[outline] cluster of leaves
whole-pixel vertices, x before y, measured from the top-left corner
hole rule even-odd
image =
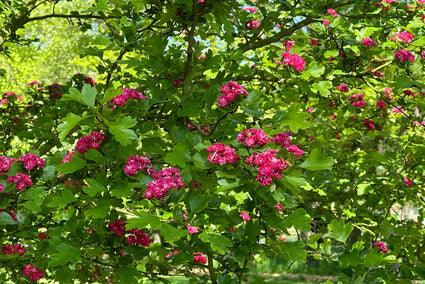
[[[342,267],[341,281],[371,282],[409,281],[425,277],[423,176],[425,143],[422,121],[425,108],[422,97],[425,90],[422,56],[425,4],[382,1],[375,5],[361,1],[222,1],[218,0],[120,1],[98,0],[92,7],[68,17],[101,18],[107,30],[95,36],[85,51],[88,56],[98,57],[103,62],[96,67],[99,73],[96,85],[79,74],[60,86],[61,95],[53,94],[60,89],[39,85],[30,85],[20,101],[16,96],[4,95],[9,101],[1,104],[2,155],[16,159],[30,151],[45,160],[45,167],[28,172],[16,160],[0,179],[4,187],[0,201],[0,239],[3,244],[21,243],[28,251],[24,254],[0,254],[0,278],[3,282],[27,279],[21,271],[29,262],[46,273],[45,277],[61,283],[94,282],[137,283],[142,276],[167,282],[162,276],[178,273],[202,282],[208,278],[213,283],[240,283],[246,278],[247,264],[256,256],[272,257],[279,254],[291,261],[326,260]],[[250,128],[261,129],[270,137],[282,131],[291,132],[292,142],[305,151],[299,159],[280,146],[277,156],[291,165],[269,185],[260,185],[257,179],[258,169],[245,165],[244,158],[265,149],[238,144],[237,134]],[[178,167],[185,187],[171,190],[161,198],[144,199],[145,186],[154,180],[143,171],[129,177],[124,170],[127,159],[135,155],[148,157],[155,171],[170,167]],[[135,245],[110,230],[109,224],[124,219],[127,231],[136,228],[147,233],[153,241],[149,247]],[[212,164],[208,159],[207,147],[220,142],[235,149],[241,160],[234,164]],[[61,162],[78,140],[94,131],[106,134],[106,140],[84,153],[74,153],[69,162]],[[224,108],[217,104],[221,86],[235,80],[248,91],[247,97],[240,96]],[[7,179],[17,173],[29,173],[34,185],[23,191],[15,191]],[[123,105],[114,105],[112,99],[120,95],[125,87],[142,92],[148,99],[130,99]],[[291,54],[297,54],[304,60],[305,68],[294,68],[281,58],[291,40]],[[394,59],[395,51],[407,49],[416,57],[414,61]],[[364,107],[352,106],[349,96],[363,94]],[[415,37],[410,42],[399,40],[395,34],[406,30]],[[399,212],[408,206],[416,208],[415,220]],[[207,257],[207,263],[193,261],[199,251]],[[259,27],[247,29],[246,22],[258,19]],[[385,242],[388,253],[373,245],[378,242]],[[23,28],[11,17],[8,27]],[[377,45],[365,46],[364,38],[373,39]],[[4,40],[16,40],[3,29]],[[39,239],[39,232],[46,233],[47,239]],[[335,9],[337,17],[327,9]],[[209,272],[200,275],[199,269]]]

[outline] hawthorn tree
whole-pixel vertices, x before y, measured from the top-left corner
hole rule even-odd
[[[293,262],[305,262],[308,257],[341,267],[340,280],[358,283],[410,282],[425,277],[425,245],[423,225],[424,111],[423,57],[425,1],[307,1],[133,0],[129,1],[99,0],[65,15],[54,10],[66,1],[26,1],[6,1],[2,4],[1,53],[8,54],[16,45],[27,43],[25,24],[52,18],[67,19],[93,37],[82,49],[82,55],[98,58],[96,81],[84,74],[74,74],[67,82],[30,81],[24,94],[5,89],[1,102],[0,211],[0,280],[17,282],[46,280],[60,282],[138,283],[144,278],[167,282],[166,275],[184,275],[195,282],[240,283],[247,279],[247,265],[255,258],[281,256]],[[408,206],[415,212],[407,217],[404,212]],[[47,14],[37,14],[41,6]]]

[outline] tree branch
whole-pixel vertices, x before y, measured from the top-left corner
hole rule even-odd
[[[183,95],[187,93],[188,91],[189,83],[190,75],[189,77],[192,68],[191,64],[192,64],[194,36],[195,31],[198,21],[199,17],[197,9],[197,1],[193,0],[193,11],[194,19],[191,26],[188,36],[188,45],[187,49],[186,54],[187,59],[186,60],[184,76],[183,83],[183,89],[182,93]]]
[[[267,38],[254,42],[251,41],[241,46],[239,49],[245,52],[249,50],[258,48],[280,40],[282,38],[294,34],[298,30],[314,22],[314,19],[307,15],[305,19],[295,24],[287,29],[283,29],[278,33],[271,37]],[[341,1],[330,4],[325,7],[325,9],[330,8],[336,8],[352,4],[354,3],[354,0],[344,0],[346,1]]]

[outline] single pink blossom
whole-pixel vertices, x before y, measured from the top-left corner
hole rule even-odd
[[[379,250],[377,251],[380,252],[387,253],[388,251],[388,250],[383,242],[377,242],[373,244],[376,248],[377,246]]]
[[[274,206],[279,210],[284,210],[285,208],[280,205],[280,203],[278,203]]]
[[[338,16],[338,15],[334,9],[329,9],[327,10],[328,14],[333,15],[336,19]]]
[[[250,215],[246,213],[243,211],[242,210],[240,215],[244,221],[250,220],[251,219]]]
[[[409,178],[407,177],[405,177],[404,180],[406,186],[409,187],[413,186],[414,182],[413,180],[409,180]]]
[[[187,228],[190,234],[198,233],[198,229],[196,228],[191,226],[187,226]]]

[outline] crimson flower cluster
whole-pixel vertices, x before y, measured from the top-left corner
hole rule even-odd
[[[239,95],[243,95],[246,97],[248,93],[243,87],[236,82],[230,80],[228,84],[226,84],[221,87],[220,92],[224,94],[220,96],[218,100],[218,104],[222,107],[225,107],[231,102]]]
[[[123,237],[124,235],[125,227],[126,223],[125,220],[121,219],[119,219],[114,222],[109,224],[108,228],[110,229],[108,230],[113,232],[120,237]]]
[[[372,131],[375,130],[375,126],[373,122],[371,120],[365,119],[363,122],[366,127],[370,130]]]
[[[76,144],[76,148],[79,153],[85,153],[87,152],[89,148],[95,149],[99,149],[100,145],[99,141],[107,140],[105,135],[98,132],[92,132],[90,135],[84,136],[79,139]]]
[[[310,42],[310,46],[314,46],[315,45],[319,46],[323,45],[319,42],[319,40],[320,39],[312,38]]]
[[[327,9],[328,14],[333,15],[336,19],[338,16],[338,15],[334,9]]]
[[[344,84],[340,84],[342,85],[337,86],[337,89],[342,92],[348,92],[349,90],[349,88]]]
[[[117,105],[122,106],[131,98],[135,99],[136,100],[145,100],[149,98],[145,96],[141,93],[133,89],[127,88],[123,88],[123,93],[117,96],[110,100],[114,103],[115,107]]]
[[[29,171],[33,169],[33,168],[37,166],[41,168],[43,168],[45,163],[43,159],[34,154],[30,153],[29,153],[21,156],[18,160],[19,161],[24,163],[24,165],[25,169]]]
[[[257,175],[257,179],[261,185],[267,185],[271,183],[274,176],[276,179],[281,178],[281,172],[288,167],[288,163],[279,158],[276,157],[278,150],[267,149],[267,150],[261,153],[255,153],[247,157],[245,161],[248,165],[252,167],[257,166],[259,167],[259,174]]]
[[[17,159],[13,158],[8,158],[5,156],[0,156],[0,173],[9,171],[11,164]]]
[[[294,145],[290,145],[291,141],[290,134],[285,132],[281,132],[275,135],[268,141],[278,144],[282,145],[280,146],[287,149],[289,153],[294,153],[295,157],[297,158],[303,155],[303,150],[298,147],[299,146]]]
[[[376,46],[378,45],[375,41],[368,37],[367,37],[363,39],[362,42],[367,48],[370,48],[372,46]]]
[[[363,108],[365,105],[364,95],[360,94],[356,94],[349,97],[349,100],[352,106],[357,107]]]
[[[228,146],[226,146],[222,143],[217,143],[207,148],[207,153],[213,153],[209,155],[208,159],[211,163],[215,164],[219,164],[222,165],[228,163],[233,163],[238,162],[239,158],[234,149]]]
[[[25,188],[32,185],[32,181],[30,177],[28,175],[20,173],[17,173],[16,175],[8,177],[7,181],[8,185],[10,183],[16,183],[15,188],[21,191],[25,190]]]
[[[124,168],[124,171],[128,174],[126,175],[132,176],[138,172],[136,171],[142,171],[146,170],[149,175],[153,175],[153,167],[149,165],[151,163],[149,159],[145,157],[136,155],[127,158],[127,163]]]
[[[35,81],[35,80],[26,84],[28,85],[26,86],[31,86],[40,85],[42,84],[38,81]]]
[[[17,253],[20,253],[20,256],[23,256],[27,251],[28,250],[24,248],[20,245],[22,244],[17,244],[11,245],[3,244],[3,246],[1,250],[5,256],[6,255]]]
[[[407,60],[411,62],[413,62],[415,59],[414,55],[408,50],[404,49],[403,49],[396,51],[394,55],[394,58],[400,60],[402,62],[406,61]]]
[[[288,152],[293,153],[295,154],[293,155],[297,158],[303,155],[303,150],[298,147],[299,146],[293,145],[289,145],[291,146],[287,147]]]
[[[256,29],[258,28],[260,24],[259,25],[259,20],[251,20],[253,19],[249,20],[246,23],[248,31],[249,30]]]
[[[149,247],[151,243],[149,235],[148,235],[142,230],[136,229],[136,228],[129,230],[125,231],[125,225],[127,224],[124,219],[119,219],[114,222],[109,224],[108,226],[109,230],[110,231],[114,232],[117,236],[122,237],[124,236],[124,232],[129,235],[126,239],[127,243],[131,245],[132,244],[138,244],[142,246]]]
[[[61,87],[58,83],[54,83],[54,84],[47,86],[48,92],[49,90],[49,95],[50,99],[60,99],[62,97],[63,93],[61,92],[62,88]]]
[[[385,244],[382,242],[377,242],[373,244],[376,248],[377,246],[379,250],[378,252],[380,252],[387,253],[388,251],[388,249],[387,249]]]
[[[149,247],[151,243],[149,235],[146,234],[143,230],[139,230],[135,228],[134,229],[128,230],[127,233],[131,235],[126,238],[127,243],[131,245],[134,244],[138,244],[145,247]]]
[[[304,71],[305,61],[299,54],[290,54],[289,51],[285,51],[287,52],[282,53],[282,59],[283,63],[287,66],[288,65],[292,66],[298,71]]]
[[[256,129],[252,128],[244,131],[237,136],[238,142],[241,143],[245,143],[245,145],[249,147],[260,146],[260,147],[268,143],[269,140],[266,134],[267,133],[264,133],[262,129]]]
[[[28,264],[24,267],[23,271],[23,275],[25,276],[29,276],[30,277],[30,281],[36,282],[37,280],[42,278],[45,277],[45,273],[41,270],[36,267],[31,265],[32,264]]]
[[[63,164],[67,163],[65,162],[70,162],[71,160],[71,159],[76,152],[77,151],[71,151],[63,158],[62,163]]]
[[[17,99],[21,101],[23,100],[23,98],[17,95],[15,92],[10,91],[8,92],[3,94],[2,97],[2,101],[1,99],[0,104],[3,104],[8,103],[8,99],[12,100],[13,102],[16,98]]]
[[[411,40],[415,37],[412,34],[406,31],[402,31],[404,32],[396,32],[394,33],[399,40],[402,41],[403,41],[409,44],[410,46]]]
[[[268,149],[261,153],[255,153],[247,157],[245,161],[250,167],[259,167],[259,174],[256,176],[261,185],[267,185],[271,183],[273,178],[281,178],[281,172],[289,167],[289,162],[275,156],[279,150]],[[242,132],[238,136],[238,143],[244,143],[247,147],[263,146],[270,142],[278,144],[287,149],[289,153],[294,153],[295,157],[297,158],[303,155],[303,150],[299,148],[295,145],[291,145],[291,138],[289,133],[281,132],[269,139],[262,129],[256,129],[252,128]],[[217,143],[207,148],[207,152],[210,153],[208,160],[215,164],[235,163],[239,158],[234,149],[221,143]]]
[[[172,189],[178,189],[186,185],[182,181],[179,170],[173,167],[169,167],[171,168],[166,168],[153,173],[153,176],[155,179],[147,184],[147,188],[144,194],[144,198],[150,200],[154,197],[159,198],[165,196],[168,191]]]
[[[376,104],[377,102],[377,107],[380,108],[385,108],[386,107],[386,103],[382,101],[378,100],[377,100]]]
[[[193,258],[193,263],[203,263],[203,264],[207,263],[207,258],[200,252],[193,252],[194,260]]]
[[[85,83],[90,85],[93,86],[95,85],[95,82],[93,78],[86,76],[85,76],[83,80],[84,82]]]

